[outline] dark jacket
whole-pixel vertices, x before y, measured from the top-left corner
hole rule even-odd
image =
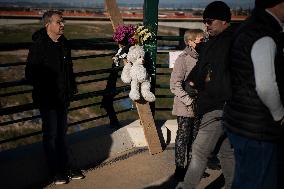
[[[201,116],[211,111],[216,110],[222,110],[225,102],[230,96],[230,81],[228,72],[229,56],[229,51],[233,32],[233,28],[229,27],[218,35],[213,37],[207,42],[202,47],[200,52],[198,61],[196,65],[193,69],[189,76],[188,80],[193,81],[198,92],[197,101],[197,114]],[[210,78],[210,81],[206,81],[206,77]]]
[[[63,106],[68,106],[71,98],[76,91],[77,90],[73,71],[73,67],[71,57],[71,51],[68,46],[68,42],[66,38],[62,36],[57,40],[60,42],[53,42],[47,34],[46,29],[42,27],[42,29],[34,33],[32,37],[33,43],[29,51],[25,73],[26,80],[33,86],[33,93],[32,95],[34,104],[40,108],[55,108]]]
[[[251,50],[254,43],[259,39],[265,36],[269,36],[273,38],[276,43],[278,51],[275,58],[275,63],[276,79],[283,104],[284,90],[284,79],[283,75],[284,71],[283,51],[279,39],[278,35],[282,29],[277,21],[270,14],[263,10],[259,9],[255,9],[252,15],[236,32],[236,36],[232,47],[231,58],[231,64],[232,96],[230,100],[227,103],[224,110],[225,126],[231,131],[246,137],[263,141],[276,141],[281,137],[281,133],[283,133],[283,127],[281,128],[280,124],[274,121],[269,109],[263,104],[256,91],[255,77],[251,55]]]

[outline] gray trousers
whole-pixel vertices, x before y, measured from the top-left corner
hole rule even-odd
[[[221,165],[222,169],[225,179],[225,185],[226,189],[230,189],[231,187],[234,174],[234,168],[235,164],[233,150],[231,146],[227,137],[224,137],[224,132],[221,119],[223,111],[219,110],[215,110],[207,113],[202,117],[200,126],[199,131],[195,140],[192,146],[192,158],[187,171],[183,182],[179,183],[176,189],[195,189],[199,183],[202,176],[206,168],[207,164],[208,158],[215,147],[219,139],[223,138],[218,155]]]

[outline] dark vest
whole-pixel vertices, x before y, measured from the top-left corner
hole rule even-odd
[[[277,141],[283,133],[283,127],[281,127],[279,123],[275,122],[269,110],[262,102],[255,89],[256,86],[255,81],[253,65],[251,58],[251,50],[255,41],[265,36],[269,36],[273,38],[277,46],[277,53],[275,59],[276,78],[279,89],[282,102],[283,102],[284,92],[284,77],[281,78],[281,73],[284,74],[283,57],[283,52],[281,43],[280,43],[278,35],[282,29],[277,21],[268,13],[263,10],[255,9],[251,17],[246,21],[241,26],[235,33],[234,41],[231,52],[231,65],[230,65],[232,88],[232,97],[226,104],[224,111],[225,126],[233,132],[253,139],[265,141]]]

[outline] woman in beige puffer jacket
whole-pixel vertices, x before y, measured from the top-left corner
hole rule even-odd
[[[185,157],[186,150],[191,151],[191,145],[196,135],[197,129],[194,129],[194,113],[192,107],[193,99],[189,95],[184,89],[184,83],[188,75],[197,62],[198,54],[195,49],[197,43],[201,42],[203,35],[203,31],[199,29],[185,31],[184,39],[187,46],[179,56],[175,62],[173,70],[171,75],[170,82],[170,86],[171,92],[175,95],[174,100],[172,114],[177,116],[178,128],[175,143],[175,161],[176,167],[175,174],[175,178],[180,181],[184,179],[183,178],[185,173],[184,165]],[[188,161],[190,159],[188,156]]]

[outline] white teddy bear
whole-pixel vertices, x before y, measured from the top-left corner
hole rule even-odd
[[[145,67],[143,65],[145,52],[142,46],[134,45],[129,48],[129,51],[127,55],[127,62],[124,67],[122,71],[121,78],[124,83],[131,83],[131,89],[129,95],[130,98],[134,101],[139,100],[140,98],[140,87],[141,89],[141,94],[144,99],[149,102],[151,102],[155,101],[155,96],[150,90],[151,85],[150,82],[150,78],[147,72]]]

